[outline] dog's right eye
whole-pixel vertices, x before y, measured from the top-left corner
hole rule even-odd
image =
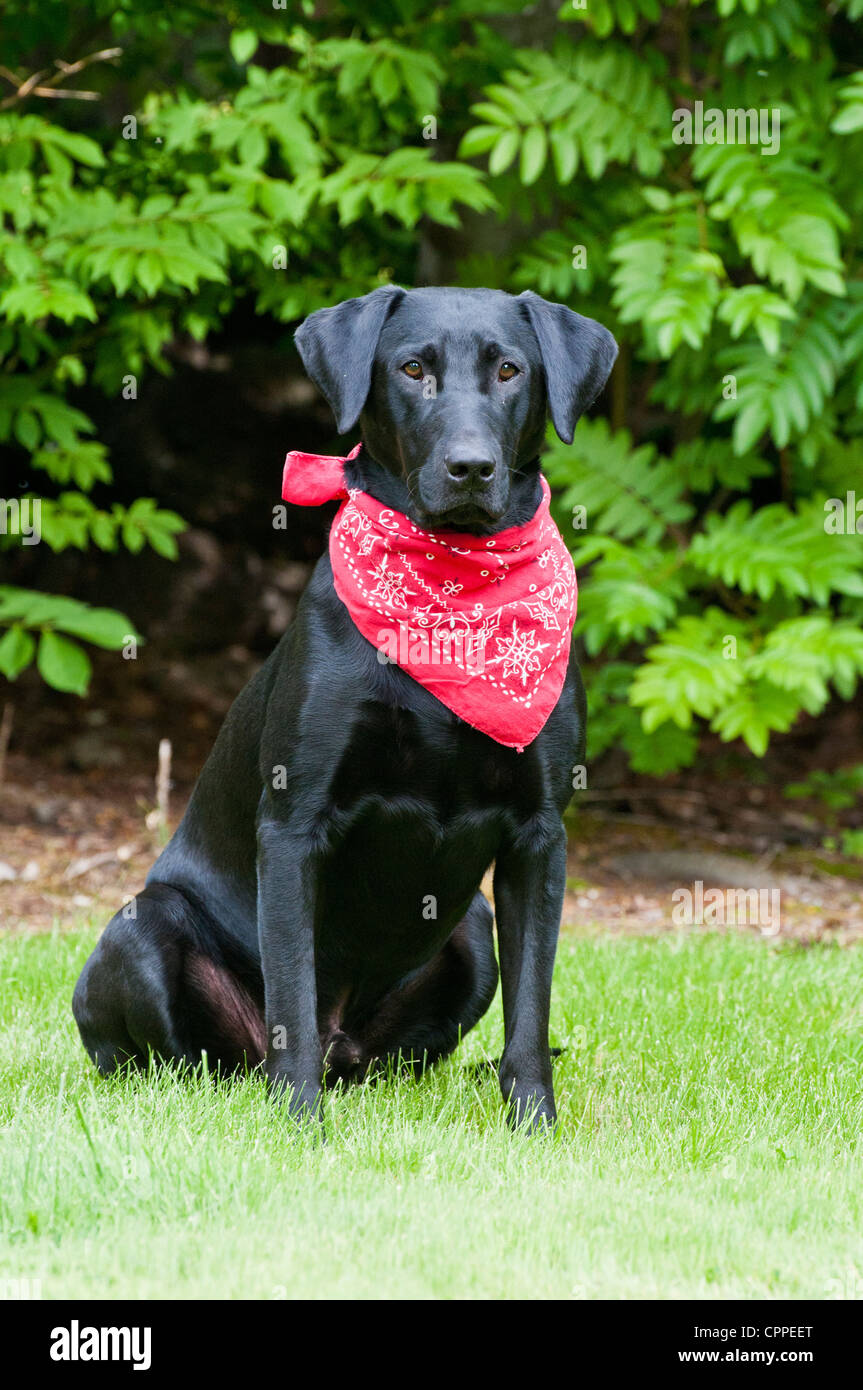
[[[402,366],[401,370],[412,379],[421,379],[423,375],[423,369],[420,363],[415,359],[411,359]]]

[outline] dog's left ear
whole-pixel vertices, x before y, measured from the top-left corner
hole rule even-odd
[[[538,341],[546,378],[549,409],[555,430],[563,442],[571,444],[577,421],[599,394],[607,380],[617,355],[617,345],[611,333],[596,321],[581,315],[560,304],[549,302],[528,289],[518,296]]]
[[[381,287],[360,298],[349,299],[336,306],[324,308],[311,314],[294,334],[295,342],[308,375],[326,398],[336,419],[338,434],[344,434],[355,425],[369,393],[374,358],[382,327],[389,314],[406,292],[399,287],[390,285]]]

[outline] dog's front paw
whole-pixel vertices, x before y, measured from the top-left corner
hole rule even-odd
[[[524,1129],[530,1132],[552,1132],[557,1124],[557,1114],[553,1097],[534,1090],[529,1090],[522,1095],[517,1087],[509,1096],[507,1115],[508,1123],[512,1129]]]
[[[507,1103],[507,1119],[512,1129],[525,1129],[531,1132],[551,1132],[557,1124],[557,1114],[551,1080],[531,1080],[502,1058],[500,1073],[501,1090]]]

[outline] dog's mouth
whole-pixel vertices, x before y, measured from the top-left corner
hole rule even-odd
[[[475,500],[467,501],[433,514],[427,513],[424,524],[426,529],[447,529],[468,532],[483,532],[496,523],[502,514],[500,511],[479,505]]]

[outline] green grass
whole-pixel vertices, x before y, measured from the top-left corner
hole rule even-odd
[[[79,1045],[69,1007],[70,989],[96,934],[84,932],[0,941],[0,1277],[41,1279],[43,1298],[253,1297],[816,1298],[863,1286],[863,1230],[861,951],[780,947],[739,934],[614,940],[563,938],[556,978],[551,1041],[569,1047],[555,1067],[561,1127],[554,1141],[512,1135],[505,1127],[496,1079],[471,1065],[500,1051],[502,1029],[499,1002],[450,1062],[418,1081],[400,1080],[329,1096],[327,1146],[290,1133],[254,1078],[232,1085],[160,1073],[120,1081],[99,1079]]]

